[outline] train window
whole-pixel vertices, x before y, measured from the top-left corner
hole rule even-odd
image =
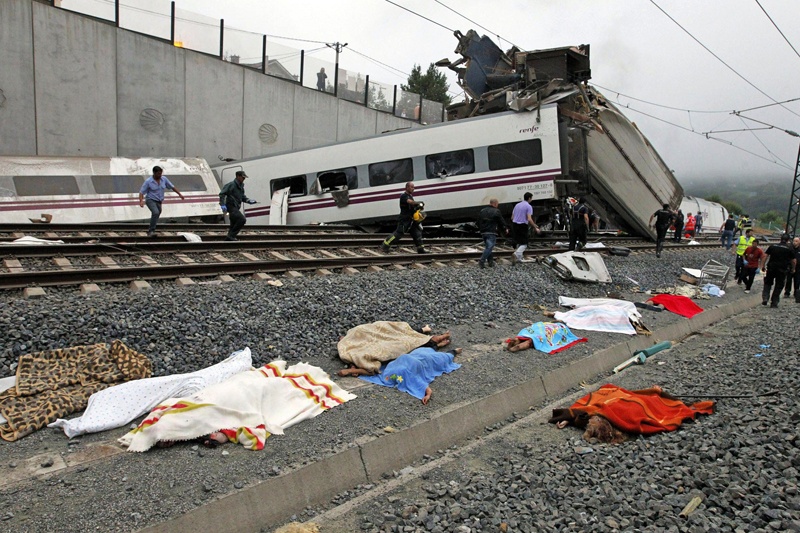
[[[180,192],[201,191],[207,191],[207,186],[202,175],[165,174],[169,180]]]
[[[272,180],[270,183],[270,195],[274,194],[276,191],[287,188],[290,188],[289,196],[292,197],[303,196],[307,194],[306,183],[306,175],[300,175],[298,176],[289,177]]]
[[[320,193],[329,192],[337,190],[350,190],[358,188],[357,170],[355,166],[345,168],[320,172],[316,175],[319,182]]]
[[[488,160],[490,170],[496,170],[539,165],[543,162],[542,153],[541,139],[530,139],[498,145],[488,146]]]
[[[471,149],[465,150],[461,150],[430,155],[426,156],[425,161],[427,178],[430,179],[474,173],[474,155]]]
[[[369,164],[369,180],[370,186],[376,186],[413,181],[413,171],[412,160],[410,158]]]
[[[138,193],[143,183],[145,178],[139,175],[122,175],[118,176],[104,175],[94,175],[91,179],[96,194],[105,194]]]
[[[58,196],[79,195],[79,190],[75,176],[36,176],[13,176],[13,182],[18,196]]]

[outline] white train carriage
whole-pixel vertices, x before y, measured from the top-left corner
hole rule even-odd
[[[703,216],[703,224],[701,232],[704,233],[709,232],[716,233],[728,217],[728,212],[726,208],[720,204],[715,202],[711,202],[702,198],[690,196],[685,196],[681,202],[680,207],[686,217],[687,213],[697,214],[699,211]]]
[[[388,133],[380,136],[272,156],[253,158],[213,166],[223,183],[233,180],[237,170],[244,170],[249,178],[245,184],[247,196],[260,200],[261,204],[246,207],[246,213],[251,222],[276,224],[349,223],[369,224],[395,221],[399,212],[398,199],[408,181],[415,182],[415,199],[424,202],[429,222],[473,220],[478,210],[488,204],[489,198],[497,198],[505,211],[530,191],[536,200],[548,200],[556,197],[555,181],[563,174],[556,105],[544,105],[538,113],[504,113]]]
[[[153,166],[163,167],[165,176],[186,196],[184,202],[175,194],[169,191],[165,194],[163,217],[167,219],[219,215],[219,184],[206,161],[199,158],[135,158],[113,157],[20,157],[0,156],[0,223],[24,223],[49,219],[54,223],[93,223],[149,220],[150,212],[139,205],[138,194],[145,179],[151,175]]]

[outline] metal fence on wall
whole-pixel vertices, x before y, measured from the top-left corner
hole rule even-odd
[[[118,27],[167,41],[177,46],[217,57],[221,60],[233,63],[316,90],[383,112],[427,124],[442,122],[445,116],[443,104],[425,99],[418,94],[402,90],[399,86],[370,79],[368,74],[346,69],[338,64],[337,43],[333,46],[325,45],[310,49],[297,49],[270,41],[266,35],[226,27],[223,19],[216,19],[181,9],[177,9],[174,2],[163,0],[136,0],[136,5],[123,4],[120,0],[52,0],[53,6],[113,22]]]

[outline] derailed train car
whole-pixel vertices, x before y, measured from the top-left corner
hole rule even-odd
[[[689,213],[695,214],[701,213],[703,217],[702,233],[711,232],[713,233],[718,231],[728,217],[728,211],[723,205],[700,198],[691,196],[683,197],[680,207],[685,215]]]
[[[443,60],[436,64],[454,70],[458,75],[459,83],[470,97],[467,102],[450,107],[448,119],[455,120],[471,116],[488,115],[510,109],[531,116],[533,124],[538,122],[541,108],[545,101],[557,101],[562,145],[562,176],[556,180],[556,197],[584,196],[591,207],[595,208],[609,225],[645,236],[655,236],[648,224],[649,216],[666,203],[677,210],[683,197],[683,189],[657,152],[635,125],[588,83],[591,76],[588,45],[527,52],[513,48],[504,54],[489,38],[470,31],[466,35],[454,32],[459,41],[456,52],[463,57],[456,61]]]
[[[247,215],[257,223],[290,224],[328,223],[385,224],[396,220],[398,199],[407,180],[416,182],[415,198],[426,202],[427,223],[471,221],[490,198],[497,198],[506,214],[527,190],[534,193],[537,219],[541,225],[565,210],[570,197],[585,196],[607,226],[645,236],[655,236],[647,225],[650,215],[666,203],[678,209],[684,192],[662,159],[634,124],[587,83],[590,76],[588,45],[531,52],[512,50],[504,54],[489,38],[456,32],[461,59],[454,62],[445,59],[437,64],[454,69],[470,100],[448,107],[448,122],[339,144],[215,165],[214,170],[223,182],[231,180],[238,169],[248,173],[248,194],[260,199],[272,198],[272,202],[247,209]]]
[[[170,158],[76,157],[0,156],[0,223],[50,222],[55,223],[86,223],[140,221],[149,219],[151,213],[139,205],[138,194],[144,180],[152,174],[152,168],[157,165],[164,169],[164,174],[185,196],[185,201],[169,191],[165,196],[164,218],[187,219],[191,217],[219,216],[219,184],[205,160],[198,158]]]

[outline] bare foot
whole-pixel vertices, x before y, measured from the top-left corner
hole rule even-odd
[[[528,349],[532,347],[532,341],[528,340],[520,342],[519,343],[509,348],[509,351],[514,352],[515,352]]]
[[[451,335],[452,334],[448,331],[440,335],[435,335],[430,338],[433,342],[438,344],[445,341],[450,339]]]
[[[511,338],[510,340],[509,338],[505,346],[505,349],[511,351],[513,347],[517,346],[520,342],[520,339],[516,338]]]
[[[341,370],[337,372],[337,375],[341,377],[347,377],[349,376],[356,377],[360,375],[367,375],[371,373],[365,369],[355,368],[347,368]]]
[[[426,324],[426,325],[421,328],[421,332],[424,334],[428,334],[432,332],[432,330],[430,326]]]
[[[453,350],[452,350],[454,357],[457,356],[462,355],[460,354],[464,351],[463,350],[462,348],[457,348]]]
[[[226,435],[220,431],[216,431],[209,434],[208,438],[210,439],[208,440],[213,440],[219,443],[224,443],[228,442],[228,439]]]
[[[436,344],[437,348],[442,348],[450,344],[452,340],[448,339],[444,339]]]
[[[423,405],[427,405],[432,395],[432,389],[429,387],[427,387],[425,393],[424,398],[423,396],[422,401]]]

